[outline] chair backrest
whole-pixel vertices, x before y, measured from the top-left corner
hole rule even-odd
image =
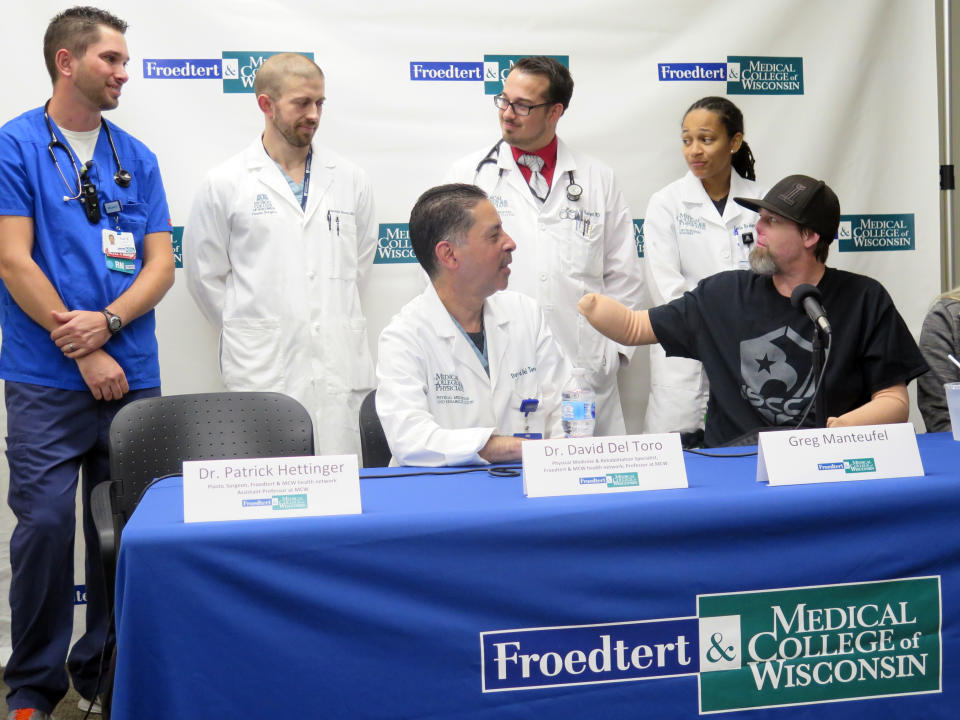
[[[385,467],[389,465],[392,456],[379,418],[376,411],[375,403],[376,389],[368,393],[362,402],[359,415],[359,424],[361,440],[362,461],[364,467]]]
[[[137,400],[123,407],[116,415],[110,428],[111,503],[119,530],[130,517],[144,489],[155,477],[181,472],[184,460],[306,456],[313,455],[314,450],[312,422],[309,413],[297,400],[279,393],[265,392],[226,392],[167,396]]]

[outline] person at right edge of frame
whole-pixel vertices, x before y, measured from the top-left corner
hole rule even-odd
[[[10,542],[12,654],[4,672],[10,720],[46,720],[73,682],[82,708],[97,711],[101,670],[110,660],[113,640],[104,579],[90,505],[91,489],[109,478],[108,433],[114,414],[130,401],[160,395],[160,374],[153,308],[175,281],[170,218],[156,157],[145,145],[102,117],[102,111],[116,109],[127,75],[126,23],[108,12],[88,7],[74,7],[54,17],[44,36],[44,57],[54,88],[49,102],[6,123],[0,131],[0,320],[3,330],[0,375],[4,380],[7,417],[7,454],[10,470],[9,504],[17,520]],[[87,591],[86,631],[70,650],[73,623],[75,502],[81,467]]]
[[[758,212],[756,245],[750,254],[751,270],[726,271],[707,278],[677,300],[637,313],[601,295],[586,295],[579,303],[580,311],[603,333],[622,343],[634,345],[660,343],[668,356],[688,357],[702,361],[710,383],[704,442],[709,447],[723,445],[764,427],[812,426],[814,415],[807,412],[815,393],[811,350],[814,326],[806,311],[790,302],[796,289],[810,284],[822,295],[822,307],[832,327],[822,393],[826,408],[826,427],[836,427],[907,422],[909,412],[906,384],[929,369],[912,336],[882,284],[871,278],[825,266],[828,252],[839,226],[840,208],[838,197],[825,183],[804,175],[792,175],[778,182],[763,199],[735,198],[736,202]]]
[[[502,92],[492,98],[498,111],[502,139],[453,163],[445,182],[464,182],[480,186],[488,195],[517,246],[508,288],[536,299],[561,349],[574,367],[584,368],[596,394],[596,435],[621,435],[626,432],[617,379],[618,368],[628,363],[634,351],[600,336],[576,311],[576,302],[586,293],[598,291],[636,309],[645,303],[641,260],[638,256],[631,214],[611,168],[572,149],[555,134],[560,119],[570,106],[574,83],[568,68],[552,57],[534,56],[517,60],[504,81]]]

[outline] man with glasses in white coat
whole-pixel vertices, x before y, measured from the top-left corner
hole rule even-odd
[[[536,298],[563,352],[574,366],[585,368],[596,393],[596,436],[626,433],[617,382],[617,369],[628,361],[634,350],[616,344],[596,332],[576,311],[576,302],[587,292],[601,292],[636,310],[643,301],[642,271],[636,248],[631,214],[611,169],[593,159],[571,150],[556,134],[557,124],[569,106],[574,84],[568,69],[556,59],[543,56],[523,57],[512,68],[494,102],[498,110],[502,139],[494,145],[460,159],[448,172],[447,180],[474,183],[486,191],[517,246],[508,288]]]

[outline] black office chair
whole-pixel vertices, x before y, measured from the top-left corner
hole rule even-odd
[[[361,441],[362,461],[364,467],[385,467],[389,465],[392,456],[379,418],[376,411],[375,402],[376,391],[374,388],[364,399],[361,405],[359,416],[359,422]]]
[[[312,422],[309,414],[297,400],[279,393],[228,392],[166,396],[137,400],[122,408],[116,415],[110,427],[110,480],[95,487],[92,496],[92,509],[98,533],[109,600],[112,604],[118,541],[145,488],[157,477],[181,473],[184,460],[303,456],[312,455],[314,451]]]
[[[122,408],[116,415],[110,426],[110,480],[97,485],[92,492],[91,509],[98,534],[109,608],[113,608],[116,567],[119,539],[142,494],[155,478],[182,472],[182,461],[189,460],[308,456],[315,454],[311,416],[297,400],[279,393],[265,392],[227,392],[167,396],[137,400]],[[111,712],[113,677],[116,654],[115,647],[103,688],[103,718],[109,720]]]

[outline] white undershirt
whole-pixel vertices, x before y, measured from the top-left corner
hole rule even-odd
[[[99,124],[96,128],[90,131],[73,131],[62,128],[60,129],[65,138],[79,160],[81,165],[92,159],[95,149],[101,127]]]

